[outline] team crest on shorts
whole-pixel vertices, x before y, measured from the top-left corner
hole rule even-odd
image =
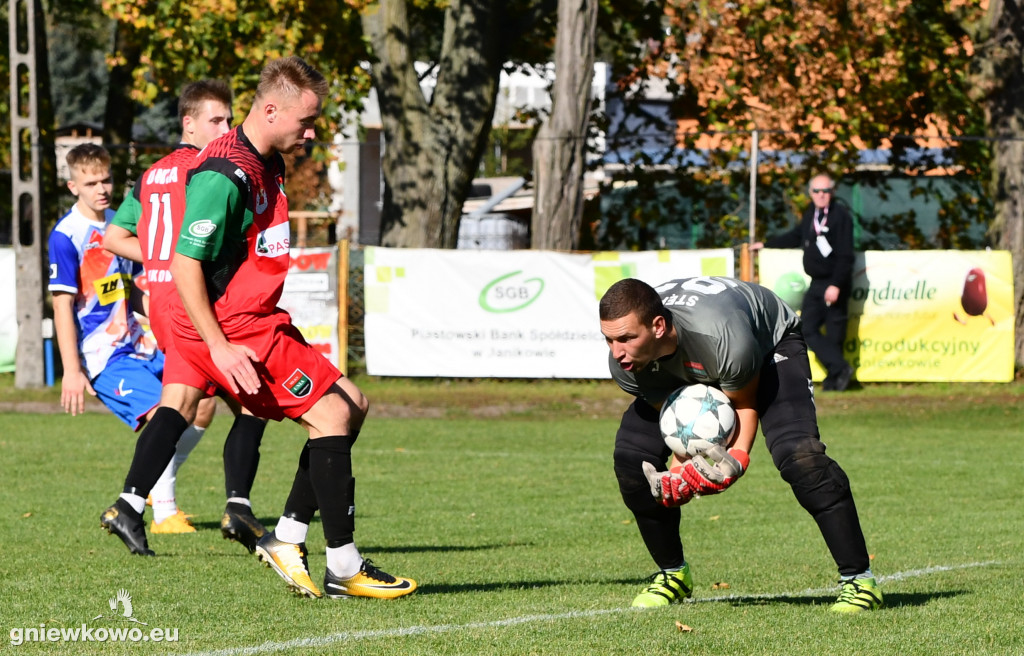
[[[283,383],[283,387],[291,394],[297,398],[302,398],[307,396],[310,392],[312,388],[312,381],[309,376],[305,374],[302,370],[296,369]]]

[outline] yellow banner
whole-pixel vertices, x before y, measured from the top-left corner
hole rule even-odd
[[[847,360],[856,368],[856,380],[904,382],[917,381],[1007,382],[1013,380],[1014,352],[1014,322],[1012,260],[1009,251],[867,251],[856,255],[848,331],[844,347]],[[759,255],[759,282],[777,293],[798,311],[809,280],[802,270],[802,251],[789,249],[763,249]],[[824,371],[815,357],[811,357],[812,371],[815,381],[824,379]]]

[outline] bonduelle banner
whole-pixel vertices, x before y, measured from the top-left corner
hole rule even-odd
[[[916,381],[1007,382],[1014,378],[1014,321],[1012,261],[1009,251],[972,251],[928,250],[924,251],[867,251],[856,255],[848,331],[844,347],[846,358],[855,368],[857,381],[912,382]],[[809,280],[802,270],[802,252],[797,249],[763,249],[758,256],[759,281],[782,297],[798,311]],[[823,380],[824,372],[816,358],[811,357],[814,380]]]
[[[608,378],[607,349],[599,324],[597,302],[614,281],[633,276],[655,285],[675,278],[706,275],[734,276],[734,257],[732,249],[680,251],[602,252],[579,254],[529,250],[497,251],[371,248],[366,248],[364,270],[366,366],[368,374],[390,376],[544,378]]]

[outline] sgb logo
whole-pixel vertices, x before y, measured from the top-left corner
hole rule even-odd
[[[514,271],[497,278],[490,282],[482,289],[478,300],[481,307],[488,312],[497,313],[506,313],[521,310],[537,300],[543,291],[545,284],[543,279],[537,277],[525,278],[522,271]]]

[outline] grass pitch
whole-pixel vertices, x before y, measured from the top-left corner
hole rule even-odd
[[[0,531],[4,546],[0,569],[0,652],[14,654],[524,654],[678,654],[720,656],[724,654],[1024,654],[1024,603],[1021,589],[1024,467],[1020,438],[1024,415],[1021,385],[872,386],[852,393],[819,395],[820,421],[828,449],[850,476],[887,607],[870,615],[836,616],[826,611],[836,594],[834,566],[815,527],[781,480],[759,440],[745,478],[725,494],[697,500],[684,508],[682,533],[696,584],[694,602],[660,610],[632,611],[628,605],[653,569],[628,510],[621,504],[611,468],[611,449],[618,416],[627,401],[610,382],[359,381],[377,405],[354,450],[357,485],[357,544],[384,570],[418,579],[420,591],[402,600],[311,600],[290,596],[281,580],[238,545],[221,539],[217,525],[224,503],[221,449],[230,418],[222,411],[179,475],[178,501],[201,530],[195,535],[149,537],[157,558],[131,557],[118,539],[99,529],[99,515],[119,492],[134,446],[134,436],[110,414],[0,413]],[[256,514],[271,527],[281,511],[304,434],[286,422],[269,426],[253,497]],[[95,642],[98,628],[177,629],[177,642]],[[72,628],[93,628],[93,642],[29,642],[16,646],[12,632]],[[323,577],[323,532],[314,523],[308,543],[314,581]],[[137,624],[126,621],[108,602],[122,589],[129,591]],[[56,403],[54,393],[31,396],[32,403]],[[0,402],[18,396],[0,383]]]

